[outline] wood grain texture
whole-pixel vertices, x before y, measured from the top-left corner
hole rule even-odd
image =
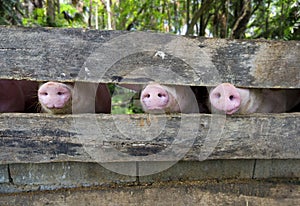
[[[5,206],[8,205],[90,205],[94,206],[101,205],[139,205],[152,206],[154,201],[156,205],[298,205],[300,198],[299,192],[300,186],[295,183],[280,183],[276,184],[266,181],[222,181],[206,181],[157,183],[156,184],[136,186],[104,188],[103,187],[83,188],[77,188],[65,190],[32,192],[25,192],[14,195],[0,196],[0,204]]]
[[[0,134],[1,138],[0,153],[0,160],[2,164],[11,163],[73,161],[89,162],[94,161],[106,163],[112,162],[175,161],[182,159],[186,161],[199,161],[207,159],[300,159],[300,136],[298,126],[300,122],[299,113],[290,113],[288,114],[258,114],[246,116],[237,116],[227,117],[219,115],[202,114],[168,115],[150,115],[146,114],[132,115],[115,115],[89,114],[58,116],[43,114],[0,114]]]
[[[154,80],[161,83],[207,86],[213,86],[223,82],[230,82],[237,86],[248,87],[300,88],[300,43],[296,41],[234,40],[195,38],[158,33],[142,32],[104,31],[77,29],[31,28],[0,27],[0,78],[30,79],[40,81],[54,80],[61,81],[81,81],[100,82],[145,83]]]

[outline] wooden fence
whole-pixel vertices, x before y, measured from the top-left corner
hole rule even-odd
[[[300,153],[300,113],[236,115],[230,116],[214,114],[136,114],[132,115],[90,114],[56,115],[33,113],[0,113],[0,205],[61,204],[65,205],[134,204],[152,205],[154,199],[159,204],[233,204],[254,205],[258,204],[293,205],[299,203]],[[33,81],[90,82],[144,84],[152,81],[167,84],[198,86],[214,86],[222,82],[229,82],[237,86],[253,88],[300,89],[300,41],[239,40],[195,38],[148,32],[103,31],[74,29],[28,28],[0,27],[0,79],[25,79]]]

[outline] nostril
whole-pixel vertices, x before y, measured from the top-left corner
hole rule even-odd
[[[160,98],[164,96],[160,93],[158,93],[158,97],[160,97]]]
[[[63,93],[61,92],[57,92],[57,95],[63,95]]]
[[[150,94],[146,94],[145,93],[144,98],[150,98]]]
[[[230,99],[231,101],[235,98],[234,95],[230,95],[229,97],[229,101]]]

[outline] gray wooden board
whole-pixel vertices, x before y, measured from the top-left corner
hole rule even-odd
[[[180,182],[158,183],[150,185],[145,185],[105,188],[101,187],[89,188],[78,188],[65,190],[34,192],[18,193],[6,195],[0,195],[0,204],[4,206],[9,205],[72,205],[76,206],[87,205],[143,205],[147,206],[158,205],[276,205],[298,205],[300,200],[300,187],[297,183],[281,182],[277,183],[265,181],[243,181],[239,180],[231,181],[210,181]]]
[[[63,188],[90,187],[103,185],[108,186],[114,186],[116,183],[120,188],[127,185],[150,184],[154,184],[158,182],[169,182],[217,180],[249,180],[253,179],[260,180],[276,180],[277,183],[283,180],[296,181],[300,179],[300,168],[299,166],[300,160],[291,159],[289,160],[220,160],[192,161],[180,161],[166,169],[161,170],[166,164],[166,162],[110,163],[119,166],[123,171],[129,168],[132,170],[131,174],[123,174],[110,170],[107,165],[103,165],[92,162],[61,162],[39,163],[17,163],[5,165],[0,165],[0,172],[2,176],[0,183],[0,193],[9,193],[44,190],[55,190]],[[156,168],[157,172],[146,175],[141,174],[143,169],[148,169],[150,168]],[[137,168],[141,169],[134,171]]]
[[[145,83],[152,81],[168,84],[200,85],[211,86],[216,85],[222,82],[230,82],[238,86],[253,87],[300,88],[300,41],[294,41],[238,40],[194,38],[168,34],[145,32],[104,31],[77,29],[32,28],[0,27],[0,78],[28,79],[42,81],[56,80],[61,81],[85,81],[98,82]]]
[[[221,115],[199,114],[148,115],[150,114],[127,115],[82,114],[78,115],[61,115],[9,113],[0,114],[0,160],[2,164],[10,163],[76,161],[89,162],[94,161],[103,163],[118,162],[177,161],[181,159],[188,161],[194,160],[199,161],[207,159],[300,159],[300,146],[299,113],[269,114],[256,114],[245,116],[238,116],[226,117]]]

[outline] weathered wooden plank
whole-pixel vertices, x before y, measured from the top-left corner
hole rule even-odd
[[[299,113],[269,114],[257,114],[245,116],[238,116],[226,117],[221,115],[199,114],[151,115],[146,114],[134,115],[115,115],[91,114],[56,116],[45,114],[0,114],[0,160],[2,164],[10,163],[76,161],[88,162],[95,161],[104,163],[117,162],[177,161],[181,159],[188,161],[194,160],[199,161],[207,159],[300,159],[300,132],[298,126],[300,122]]]
[[[253,178],[261,179],[266,178],[275,178],[279,177],[283,178],[300,177],[300,160],[289,160],[285,159],[285,160],[272,159],[270,160],[258,160],[255,162]]]
[[[192,161],[180,161],[168,168],[164,168],[167,162],[144,162],[108,163],[119,167],[120,171],[110,170],[110,167],[92,162],[61,162],[39,163],[19,163],[15,164],[1,165],[3,180],[0,184],[0,193],[11,193],[44,190],[55,190],[65,188],[92,187],[103,185],[110,187],[116,184],[121,188],[127,185],[150,184],[154,184],[158,182],[171,182],[219,180],[250,180],[254,179],[259,180],[274,180],[277,182],[291,180],[299,181],[300,174],[299,159],[295,160],[220,160]],[[148,170],[153,173],[147,173],[142,170]],[[156,169],[155,173],[152,168]]]
[[[90,187],[102,185],[112,185],[118,183],[120,186],[130,184],[135,184],[136,180],[135,176],[124,175],[113,172],[103,167],[99,164],[93,163],[65,162],[58,162],[54,163],[27,164],[10,164],[9,167],[11,181],[10,184],[6,184],[0,185],[0,193],[7,193],[27,191],[46,190],[52,190],[64,188],[85,187]],[[128,167],[135,168],[135,165],[132,167],[132,163],[122,164],[122,168]]]
[[[284,182],[275,184],[275,183],[264,181],[230,181],[207,181],[158,183],[150,185],[143,185],[113,188],[107,188],[99,187],[87,189],[81,188],[67,190],[63,190],[43,192],[34,192],[18,193],[14,195],[0,196],[0,204],[3,205],[96,205],[153,205],[154,202],[157,205],[298,205],[300,200],[299,190],[300,186],[295,183],[288,183]]]
[[[147,183],[151,184],[155,182],[180,181],[209,180],[207,179],[251,179],[253,170],[254,160],[209,160],[211,161],[196,162],[192,161],[186,162],[179,162],[166,170],[162,170],[157,173],[145,176],[135,171],[137,167],[143,168],[145,166],[140,166],[141,163],[118,163],[118,167],[122,168],[122,172],[128,168],[132,170],[126,174],[116,173],[96,163],[78,162],[33,163],[29,164],[28,163],[1,165],[6,168],[5,178],[9,174],[10,181],[3,181],[0,185],[0,193],[9,193],[26,191],[45,190],[51,190],[63,188],[86,187],[92,187],[102,185],[113,185],[117,183],[121,186],[130,184],[134,185],[142,183]],[[144,164],[151,167],[161,168],[164,162],[145,162]]]
[[[9,182],[8,167],[7,165],[0,165],[0,184],[7,183]]]
[[[87,81],[143,83],[155,80],[160,83],[208,86],[212,86],[222,82],[230,82],[237,86],[252,87],[267,87],[300,88],[300,42],[294,41],[238,40],[192,38],[167,34],[143,32],[104,31],[77,29],[29,28],[0,27],[0,78],[30,79],[41,81],[53,80],[64,81]]]
[[[117,163],[110,163],[117,165],[124,170],[129,170],[125,168],[129,168],[133,171],[127,174],[123,174],[109,170],[108,168],[96,163],[84,162],[69,162],[33,163],[1,165],[3,169],[3,176],[6,179],[0,183],[0,193],[9,193],[26,191],[47,190],[51,190],[63,188],[86,187],[92,187],[102,185],[112,186],[117,183],[121,186],[129,184],[135,185],[140,183],[145,184],[152,184],[156,182],[170,182],[209,180],[216,179],[222,180],[229,179],[270,179],[274,178],[291,179],[300,178],[299,160],[214,160],[207,160],[202,162],[194,161],[181,161],[166,169],[162,169],[165,163],[161,162]],[[152,173],[145,176],[134,169],[138,168],[143,169],[156,167],[156,173]]]
[[[47,80],[51,79],[58,80],[72,80],[77,77],[79,72],[89,55],[100,45],[115,36],[119,36],[123,32],[110,32],[104,31],[100,32],[71,29],[34,28],[26,28],[0,27],[0,39],[1,73],[1,77],[6,78],[24,79],[43,80]]]

